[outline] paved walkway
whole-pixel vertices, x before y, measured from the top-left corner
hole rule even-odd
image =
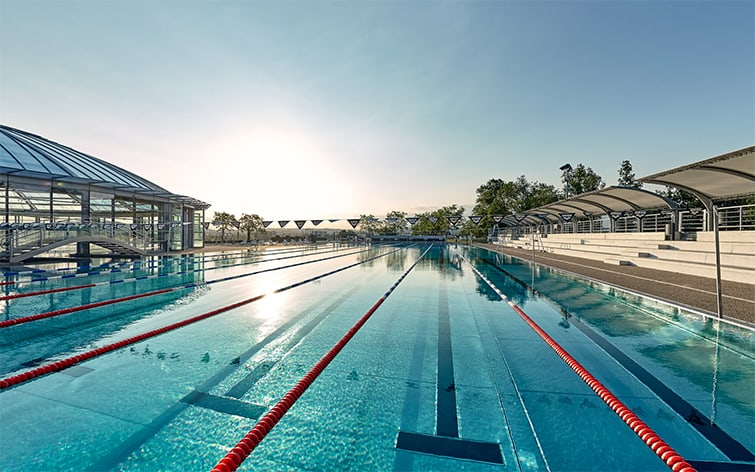
[[[476,244],[474,245],[529,261],[533,260],[537,263],[573,273],[656,298],[665,300],[714,314],[718,313],[715,279],[633,266],[612,266],[599,261],[549,253],[504,247],[490,244]],[[723,280],[722,284],[723,318],[735,319],[755,327],[755,285],[728,281]]]

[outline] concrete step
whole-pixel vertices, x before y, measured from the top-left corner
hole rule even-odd
[[[631,260],[616,258],[608,258],[603,260],[604,263],[611,265],[627,266],[631,266],[634,265]]]

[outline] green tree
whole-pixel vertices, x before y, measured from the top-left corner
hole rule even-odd
[[[378,234],[382,227],[382,222],[381,222],[371,214],[369,215],[360,215],[360,220],[358,226],[362,231],[366,232],[369,237],[374,234]]]
[[[618,171],[619,177],[618,181],[618,185],[624,187],[641,188],[643,184],[635,179],[635,175],[632,168],[632,165],[629,160],[623,160],[620,167]]]
[[[225,236],[226,232],[230,230],[239,228],[239,223],[234,215],[229,213],[223,212],[215,212],[212,222],[213,225],[218,227],[221,234],[221,243],[225,242]]]
[[[698,198],[693,195],[693,194],[678,188],[666,186],[664,190],[658,190],[655,192],[677,203],[682,208],[701,208],[703,205]]]
[[[440,208],[431,212],[427,212],[416,215],[420,219],[412,226],[412,235],[444,235],[449,233],[450,225],[448,217],[457,217],[461,218],[464,212],[464,208],[454,203],[453,205]]]
[[[407,216],[406,212],[398,211],[391,211],[386,214],[384,222],[376,231],[380,234],[386,235],[401,234],[405,232],[409,226],[405,216]]]
[[[523,175],[514,180],[507,182],[500,179],[491,179],[477,189],[477,199],[473,211],[473,215],[482,216],[481,221],[476,226],[471,220],[465,223],[462,234],[470,234],[478,237],[485,236],[487,232],[494,224],[493,216],[497,215],[504,216],[524,212],[557,201],[559,197],[559,193],[554,186],[538,182],[529,183]]]
[[[259,234],[265,234],[266,232],[264,227],[262,218],[256,214],[242,214],[239,220],[239,227],[241,230],[246,232],[246,240],[248,241],[252,240],[251,235],[254,234],[254,239],[259,239]]]
[[[584,193],[600,189],[605,187],[602,177],[595,173],[590,167],[586,167],[580,163],[572,171],[565,170],[562,177],[562,180],[568,190],[566,193],[570,196],[575,196]]]

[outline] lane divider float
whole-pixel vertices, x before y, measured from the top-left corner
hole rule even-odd
[[[295,255],[266,259],[262,261],[256,260],[222,266],[170,272],[159,274],[155,274],[101,282],[71,286],[62,288],[20,293],[0,296],[0,301],[10,300],[66,291],[86,289],[99,285],[109,285],[119,283],[127,283],[151,278],[166,277],[177,275],[184,275],[197,272],[206,272],[211,270],[224,269],[233,267],[281,260],[329,253],[340,251],[336,248],[335,250],[325,251],[315,253]],[[122,269],[115,269],[102,272],[62,275],[47,277],[42,277],[31,280],[31,282],[37,282],[61,279],[85,277],[96,275],[109,274],[124,272]],[[127,269],[125,272],[138,270],[140,269]]]
[[[692,472],[696,470],[678,453],[622,402],[604,386],[573,357],[552,338],[520,308],[504,294],[464,256],[460,254],[459,255],[485,283],[523,319],[590,388],[606,403],[663,462],[675,472]]]
[[[0,329],[6,328],[30,322],[99,307],[165,293],[194,288],[200,286],[204,286],[268,272],[290,268],[298,266],[356,254],[368,250],[364,250],[317,259],[279,267],[270,268],[222,278],[200,283],[191,283],[169,288],[108,300],[67,308],[55,310],[48,312],[0,321]],[[159,275],[151,275],[136,278],[90,284],[73,287],[67,287],[66,289],[72,289],[85,288],[155,278]],[[59,290],[47,291],[53,293]]]
[[[249,455],[309,387],[336,356],[395,289],[408,275],[411,271],[434,245],[430,245],[419,257],[399,278],[352,327],[312,368],[283,398],[266,413],[238,444],[231,449],[224,458],[220,460],[212,470],[212,472],[234,472],[238,467]]]
[[[43,365],[17,375],[5,378],[0,380],[0,391],[54,372],[63,370],[82,362],[164,333],[186,326],[259,300],[270,294],[277,294],[348,269],[396,252],[401,249],[388,252],[332,270],[278,289],[268,293],[255,296],[196,316],[113,343],[58,361]]]

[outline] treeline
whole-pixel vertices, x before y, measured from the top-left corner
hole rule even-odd
[[[523,175],[511,181],[495,178],[489,180],[476,189],[476,201],[471,213],[477,217],[477,222],[468,219],[457,225],[456,221],[461,222],[465,209],[457,204],[410,216],[404,211],[396,210],[388,212],[384,217],[378,218],[373,215],[361,215],[355,229],[374,235],[405,234],[423,235],[434,234],[449,234],[453,228],[458,230],[458,235],[480,237],[485,236],[494,223],[493,216],[517,214],[570,197],[604,188],[606,184],[601,176],[581,163],[574,167],[567,164],[561,168],[563,188],[559,189],[551,185],[535,181],[531,182]],[[216,212],[212,224],[217,227],[223,241],[226,232],[238,230],[245,234],[247,240],[265,239],[266,231],[262,218],[256,214],[244,214],[237,220],[234,215],[223,212]],[[681,190],[668,188],[658,193],[676,202],[682,207],[700,207],[700,203],[693,195]],[[630,161],[625,160],[620,163],[617,185],[638,188],[643,186],[635,178]]]

